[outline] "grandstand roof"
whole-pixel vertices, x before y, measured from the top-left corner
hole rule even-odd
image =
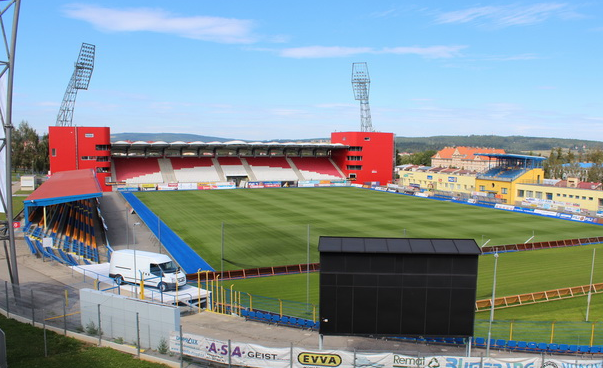
[[[236,140],[235,141],[217,142],[219,141],[205,142],[198,141],[190,142],[177,141],[168,143],[163,141],[150,142],[140,141],[133,142],[131,141],[118,141],[111,144],[113,148],[140,147],[145,147],[149,148],[154,147],[187,147],[196,148],[200,147],[215,148],[254,147],[288,147],[293,146],[298,147],[325,148],[329,149],[336,148],[344,148],[348,146],[338,143],[299,142],[247,142]]]
[[[44,206],[98,197],[102,197],[102,190],[98,182],[92,169],[84,169],[80,170],[76,170],[60,172],[54,174],[36,190],[26,198],[24,202],[26,206]]]
[[[547,158],[540,156],[521,155],[517,154],[509,154],[487,153],[476,153],[476,155],[484,156],[493,158],[502,159],[522,159],[526,160],[543,161]]]

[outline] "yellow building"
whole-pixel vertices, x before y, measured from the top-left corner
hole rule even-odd
[[[497,176],[478,175],[475,182],[476,191],[483,193],[487,193],[487,196],[502,199],[502,203],[510,204],[514,204],[516,200],[516,196],[517,192],[516,187],[519,183],[542,183],[544,179],[544,170],[541,168],[533,168],[513,176],[504,177],[504,175],[496,177]]]
[[[419,168],[415,171],[400,171],[399,176],[398,185],[402,186],[418,188],[429,191],[438,191],[459,193],[463,193],[469,195],[475,191],[475,172],[463,170],[442,170],[428,171]]]
[[[596,215],[603,216],[603,192],[601,183],[583,183],[576,179],[569,179],[564,181],[544,179],[544,171],[540,165],[544,158],[530,156],[506,155],[502,160],[505,164],[493,168],[485,173],[478,173],[461,170],[410,166],[399,171],[398,186],[423,191],[428,195],[441,195],[482,202],[501,203],[527,208],[586,215]]]
[[[587,187],[567,187],[565,183],[561,186],[525,183],[518,183],[516,186],[515,200],[514,204],[521,207],[538,208],[559,212],[567,212],[585,214],[603,214],[603,192],[598,184],[595,189]]]

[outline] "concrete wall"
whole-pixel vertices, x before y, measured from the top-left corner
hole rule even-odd
[[[156,349],[162,338],[169,342],[170,332],[179,330],[180,322],[180,312],[178,307],[160,304],[90,289],[80,289],[80,300],[81,323],[84,330],[93,325],[98,329],[99,323],[99,305],[100,307],[100,325],[104,339],[116,339],[121,338],[127,344],[135,344],[137,340],[137,330],[140,333],[140,347]],[[138,330],[137,327],[137,312],[138,314]]]

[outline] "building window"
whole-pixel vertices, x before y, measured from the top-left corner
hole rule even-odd
[[[525,195],[525,194],[524,190],[518,190],[517,195],[519,197],[524,197]]]
[[[480,185],[479,187],[480,191],[485,191],[485,186],[484,185]]]
[[[98,167],[97,169],[96,167],[96,172],[99,173],[110,173],[109,168],[105,167]]]
[[[94,138],[94,134],[92,133],[85,133],[85,138]]]
[[[542,192],[536,192],[536,198],[538,199],[542,199]]]
[[[362,160],[362,156],[347,156],[347,160],[350,161],[360,161]]]
[[[53,153],[51,153],[53,157],[56,157],[56,149],[54,148],[52,148],[51,152]]]
[[[362,151],[363,147],[359,146],[351,146],[348,151]]]
[[[347,170],[362,170],[362,165],[347,165]]]
[[[573,195],[569,195],[569,198],[573,198],[574,196]]]
[[[546,195],[546,199],[548,200],[552,200],[553,198],[553,193],[548,193],[547,191]]]
[[[526,191],[526,196],[530,198],[534,197],[533,196],[533,191]]]
[[[559,193],[556,194],[558,198],[559,197],[562,195]]]
[[[99,151],[106,151],[110,150],[110,146],[108,145],[96,145],[96,150]]]
[[[82,161],[95,160],[96,160],[96,157],[92,156],[82,156],[81,159]]]
[[[98,156],[96,159],[97,162],[108,162],[109,160],[109,156]]]
[[[592,201],[593,199],[593,197],[589,197],[589,200]]]
[[[351,180],[355,180],[356,178],[356,174],[354,173],[350,173],[349,177]]]
[[[598,201],[599,206],[603,206],[603,198],[599,198]]]
[[[501,188],[501,193],[504,194],[508,194],[508,188]]]
[[[366,141],[370,141],[370,137],[364,137],[365,142]]]
[[[586,196],[582,196],[582,200],[586,200]]]

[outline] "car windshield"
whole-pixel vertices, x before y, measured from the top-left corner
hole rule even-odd
[[[168,261],[170,262],[166,262],[159,265],[165,274],[166,273],[173,273],[177,272],[177,268],[176,264],[172,261]]]

